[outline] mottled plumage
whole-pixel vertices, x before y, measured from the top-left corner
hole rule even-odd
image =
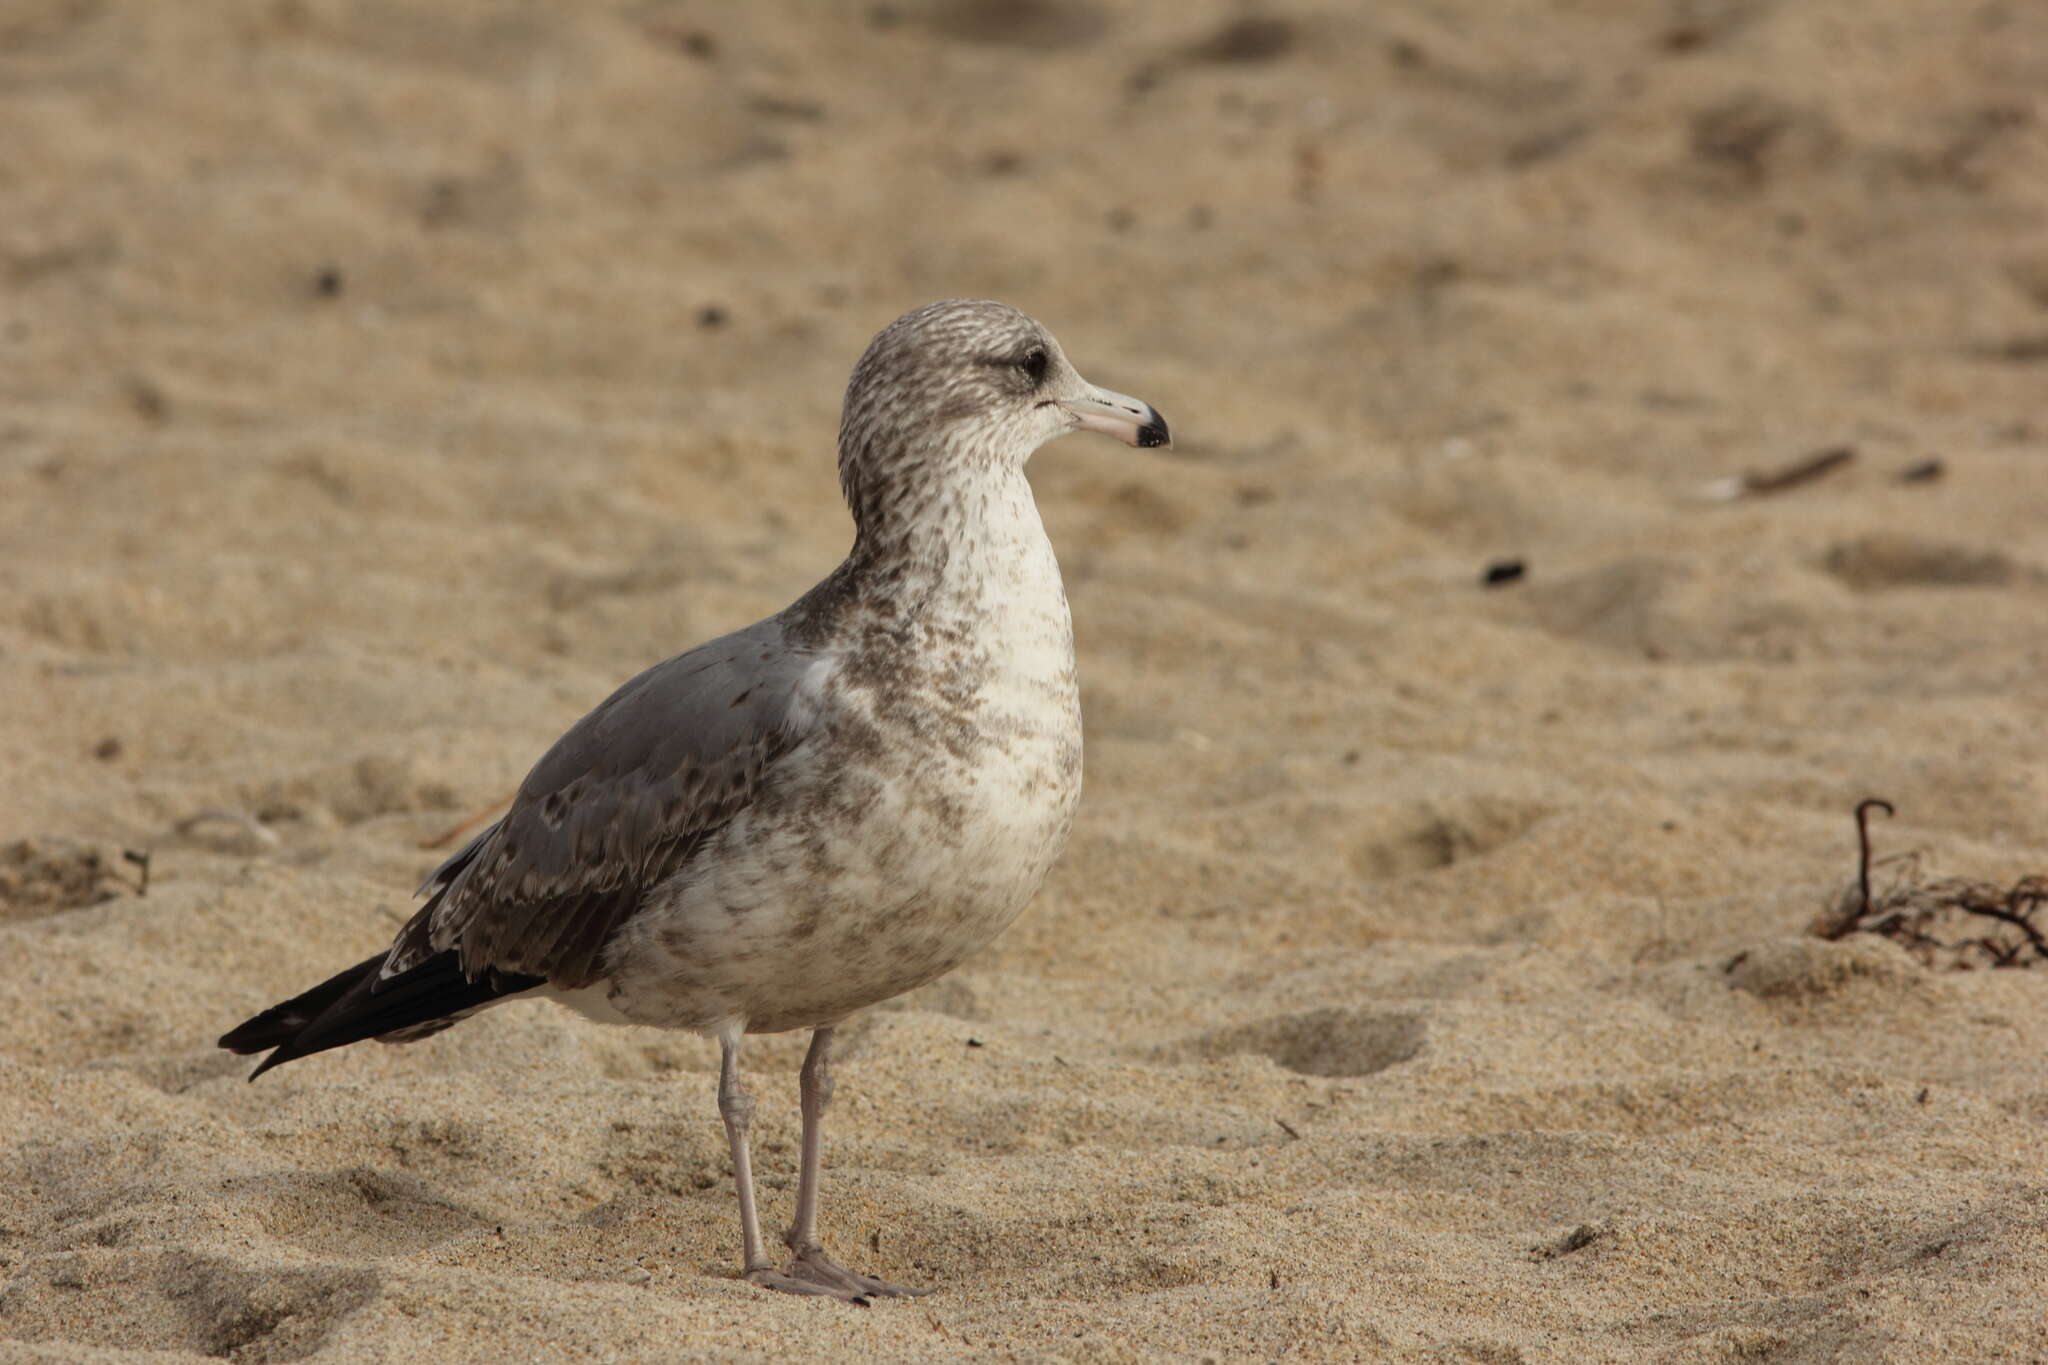
[[[857,1010],[933,979],[1000,934],[1035,892],[1066,841],[1081,787],[1081,732],[1068,605],[1022,469],[1038,444],[1081,427],[1141,445],[1166,444],[1166,425],[1148,405],[1086,385],[1039,323],[1001,304],[954,300],[908,313],[871,342],[849,382],[840,433],[840,477],[857,535],[842,566],[782,613],[648,668],[572,727],[527,776],[508,812],[427,878],[424,904],[387,950],[230,1031],[222,1046],[270,1055],[258,1069],[368,1037],[409,1042],[506,997],[543,994],[599,1019],[705,1031],[722,1041],[721,1099],[739,1184],[746,1277],[767,1287],[847,1298],[906,1291],[834,1266],[815,1242],[818,1126],[828,1092],[831,1028]],[[805,1143],[789,1272],[773,1270],[761,1250],[745,1136],[753,1105],[737,1079],[740,1037],[801,1027],[818,1030],[803,1072]]]
[[[600,957],[623,920],[687,864],[704,839],[752,802],[766,772],[811,730],[816,707],[797,698],[806,673],[818,667],[820,655],[791,646],[779,616],[691,650],[635,676],[569,730],[527,776],[507,814],[434,872],[419,891],[431,898],[402,930],[379,971],[388,978],[451,948],[471,976],[489,968],[540,976],[562,989],[588,986],[599,974]]]

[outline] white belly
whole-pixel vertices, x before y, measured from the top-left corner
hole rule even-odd
[[[932,980],[983,947],[1007,927],[1039,888],[1066,841],[1080,790],[1078,741],[1019,733],[999,751],[963,758],[940,748],[920,765],[825,769],[808,747],[784,760],[805,768],[773,796],[746,811],[704,849],[695,866],[622,940],[609,1002],[625,1016],[645,1023],[710,1030],[736,1019],[754,1033],[818,1026]],[[816,811],[816,818],[791,822],[794,808]]]

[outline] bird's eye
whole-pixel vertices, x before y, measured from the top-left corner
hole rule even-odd
[[[1049,364],[1049,355],[1043,348],[1033,348],[1017,362],[1018,367],[1025,373],[1034,385],[1042,383],[1046,376]]]

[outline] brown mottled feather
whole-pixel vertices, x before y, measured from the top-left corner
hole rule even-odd
[[[799,689],[818,656],[792,642],[780,616],[676,656],[636,676],[570,729],[528,775],[507,814],[437,869],[420,890],[431,898],[400,933],[380,974],[388,979],[451,947],[471,979],[490,969],[542,977],[560,988],[582,988],[602,976],[603,950],[649,891],[683,870],[703,841],[749,804],[772,765],[804,738],[812,721]]]

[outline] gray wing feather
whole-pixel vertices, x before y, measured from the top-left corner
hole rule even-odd
[[[775,763],[805,738],[816,718],[803,684],[820,655],[791,645],[776,617],[656,664],[625,684],[563,735],[527,776],[507,813],[437,869],[420,889],[430,900],[401,931],[381,971],[387,977],[453,947],[471,979],[488,969],[544,977],[560,987],[583,987],[599,976],[603,949],[648,891],[680,870],[703,842],[749,804]]]

